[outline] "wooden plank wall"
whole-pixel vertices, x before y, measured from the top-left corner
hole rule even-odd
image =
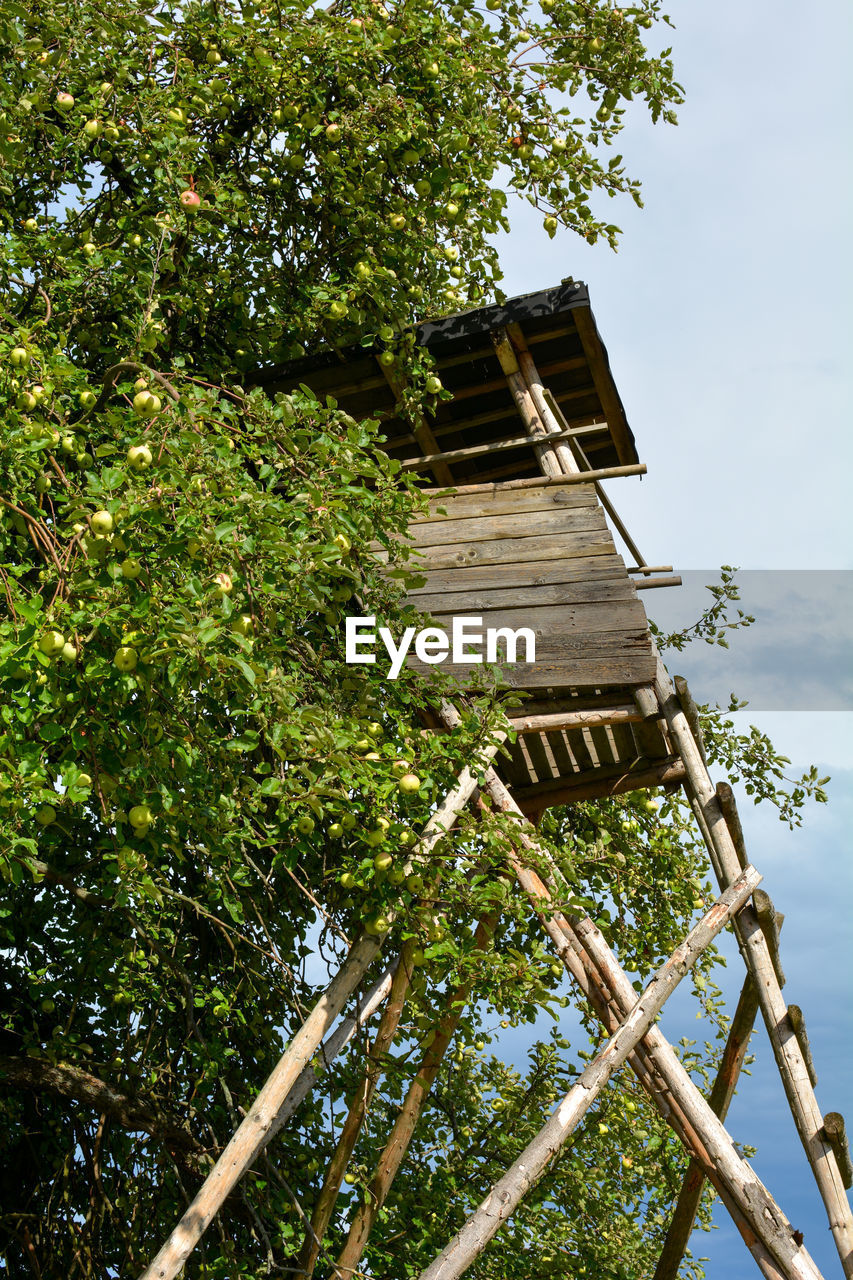
[[[482,615],[484,627],[532,628],[536,636],[536,662],[502,666],[505,679],[514,687],[528,689],[564,686],[591,688],[648,684],[654,677],[655,665],[645,613],[607,526],[593,486],[574,484],[504,492],[485,485],[482,493],[467,493],[435,500],[429,516],[410,525],[410,540],[417,552],[408,565],[427,581],[409,594],[413,604],[450,632],[453,615]],[[446,661],[440,665],[464,681],[473,669]],[[377,556],[387,561],[387,553],[375,547]]]

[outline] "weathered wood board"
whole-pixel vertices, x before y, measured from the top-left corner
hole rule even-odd
[[[615,546],[593,486],[571,484],[507,493],[481,492],[436,496],[429,514],[411,524],[407,541],[414,550],[405,567],[424,581],[410,592],[411,602],[450,635],[454,617],[480,617],[482,633],[496,628],[529,629],[535,636],[535,662],[520,661],[526,656],[524,639],[519,640],[515,663],[507,661],[504,642],[498,639],[497,662],[507,683],[520,690],[559,687],[598,689],[648,684],[654,677],[655,664],[645,611]],[[614,762],[614,740],[602,729],[588,751],[579,739],[577,745],[590,761]],[[481,663],[453,663],[450,653],[440,665],[463,685],[482,670]],[[531,742],[536,773],[552,774],[554,752],[542,742]],[[374,544],[374,555],[387,564],[388,550]],[[431,667],[410,656],[410,664],[426,672]]]

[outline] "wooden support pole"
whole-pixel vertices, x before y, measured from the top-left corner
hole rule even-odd
[[[410,939],[403,947],[389,997],[373,1044],[368,1051],[368,1066],[352,1100],[334,1153],[326,1171],[323,1184],[311,1216],[310,1227],[297,1262],[298,1268],[306,1278],[312,1276],[340,1191],[342,1181],[375,1093],[382,1067],[382,1062],[395,1037],[413,973],[411,956],[416,943]]]
[[[331,1036],[320,1045],[316,1058],[319,1067],[306,1066],[274,1117],[270,1126],[268,1141],[272,1139],[288,1121],[317,1083],[319,1071],[327,1069],[352,1039],[359,1029],[365,1025],[389,995],[398,961],[396,960],[385,971],[359,1004],[355,1015],[340,1022]]]
[[[824,1204],[845,1276],[853,1278],[853,1212],[848,1201],[835,1152],[824,1136],[823,1119],[799,1044],[793,1030],[767,941],[754,908],[748,906],[736,917],[735,928],[744,959],[756,982],[762,1013],[794,1120]],[[656,688],[673,743],[687,770],[687,786],[692,808],[705,838],[721,887],[732,882],[740,872],[740,861],[727,821],[686,717],[664,665],[659,660]]]
[[[673,681],[679,703],[692,733],[704,764],[707,769],[707,758],[698,708],[687,685],[687,681],[681,676],[676,675]]]
[[[437,461],[448,463],[467,460],[529,446],[532,438],[528,435],[523,437],[513,437],[484,444],[404,459],[401,465],[402,471],[418,471],[432,468]],[[542,443],[552,444],[558,441],[563,441],[575,435],[589,432],[590,428],[583,427],[575,429],[569,428],[550,431],[540,438]]]
[[[717,1075],[708,1100],[711,1108],[721,1121],[725,1120],[747,1052],[758,1009],[758,996],[752,976],[747,974],[732,1021]],[[690,1160],[655,1271],[653,1280],[675,1280],[692,1232],[701,1197],[705,1176],[701,1165],[695,1158]]]
[[[638,591],[651,589],[677,587],[683,585],[681,575],[640,581],[635,584],[635,589]]]
[[[558,409],[556,415],[552,406],[548,401],[547,394],[526,342],[520,326],[511,322],[506,328],[505,334],[514,352],[518,368],[527,386],[539,417],[548,433],[552,433],[570,427]],[[552,447],[553,454],[563,474],[574,474],[582,469],[578,464],[569,445],[565,443],[555,443]]]
[[[535,445],[535,438],[549,433],[536,407],[531,392],[519,368],[515,353],[505,330],[497,330],[492,335],[495,351],[518,411],[534,445],[536,456],[544,475],[553,479],[562,477],[563,473],[553,445]]]
[[[474,979],[469,979],[458,986],[449,997],[444,1014],[427,1049],[419,1069],[414,1077],[368,1187],[366,1197],[355,1214],[345,1243],[334,1269],[335,1280],[351,1280],[357,1269],[375,1220],[385,1201],[410,1144],[415,1128],[444,1057],[457,1029],[474,986]],[[492,913],[479,922],[475,936],[475,946],[482,951],[490,942],[499,918],[498,913]]]
[[[740,908],[760,881],[760,875],[751,867],[727,890],[656,973],[614,1035],[602,1047],[552,1113],[547,1122],[436,1259],[421,1273],[420,1280],[457,1280],[469,1268],[537,1181],[595,1100],[646,1033],[672,993],[708,945],[726,925],[734,911]]]
[[[412,428],[417,442],[425,454],[437,455],[440,451],[437,441],[427,420],[418,410],[412,414]],[[407,382],[396,367],[388,369],[380,365],[382,375],[398,401],[402,400]],[[436,460],[430,466],[438,484],[453,484],[453,476],[446,462],[441,460]]]
[[[792,1226],[749,1164],[740,1155],[720,1120],[716,1117],[663,1034],[653,1024],[641,1042],[655,1071],[665,1082],[674,1106],[684,1119],[676,1132],[691,1131],[690,1154],[703,1155],[705,1167],[715,1186],[725,1187],[726,1202],[735,1205],[740,1232],[759,1265],[766,1268],[768,1253],[787,1280],[816,1280],[820,1273],[805,1249],[795,1241]],[[604,989],[606,1005],[612,998],[623,1018],[636,1002],[636,992],[592,920],[568,918],[561,913],[551,914],[551,893],[540,877],[512,854],[511,867],[570,973],[576,972],[578,956],[589,969],[591,985]],[[508,790],[491,767],[484,776],[484,788],[500,811],[524,816]],[[547,853],[520,825],[517,840],[541,862],[550,863]],[[448,703],[442,703],[441,718],[449,728],[458,723],[458,713]],[[660,1103],[654,1087],[648,1089],[656,1106]],[[640,1081],[648,1088],[648,1074],[639,1074]],[[744,906],[736,919],[750,908]]]
[[[304,1068],[314,1055],[325,1033],[338,1016],[380,951],[383,939],[364,935],[351,948],[346,960],[289,1045],[189,1207],[155,1258],[141,1274],[140,1280],[174,1280],[227,1197],[267,1144],[281,1108]],[[445,835],[469,801],[477,786],[478,764],[464,769],[455,787],[428,821],[412,854],[413,858],[424,855]],[[501,745],[499,741],[490,745],[482,754],[485,762],[493,758]]]
[[[598,469],[573,475],[550,473],[544,475],[502,482],[479,483],[440,488],[427,488],[422,491],[431,498],[439,499],[443,496],[450,496],[468,494],[480,494],[484,496],[517,490],[573,484],[591,484],[597,480],[644,475],[647,471],[646,464],[640,463]]]
[[[588,728],[640,722],[645,718],[632,704],[596,710],[566,711],[510,718],[510,724],[521,734],[586,727]]]

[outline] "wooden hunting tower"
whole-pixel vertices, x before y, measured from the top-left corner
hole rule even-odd
[[[416,554],[409,564],[426,582],[410,593],[413,604],[448,630],[453,616],[481,616],[485,627],[532,628],[536,636],[536,661],[504,666],[505,682],[529,695],[516,721],[520,736],[502,773],[526,814],[563,803],[655,785],[676,785],[684,773],[663,729],[653,690],[657,661],[638,589],[677,584],[679,579],[651,576],[670,567],[646,565],[603,491],[601,480],[644,473],[583,284],[568,281],[553,289],[422,325],[416,335],[435,361],[441,381],[454,399],[438,401],[435,417],[407,423],[396,413],[400,385],[374,355],[358,348],[341,358],[307,361],[290,370],[290,381],[305,381],[320,396],[332,395],[355,418],[381,417],[389,454],[430,481],[431,514],[409,528]],[[618,551],[605,516],[609,515],[633,562],[629,569]],[[442,666],[464,681],[471,667]]]
[[[845,1191],[853,1179],[842,1118],[820,1110],[802,1012],[783,998],[778,917],[746,855],[743,833],[730,786],[711,783],[695,706],[683,681],[672,681],[655,649],[638,590],[677,583],[669,566],[647,565],[602,489],[602,480],[643,473],[583,284],[567,281],[556,288],[420,326],[415,338],[428,349],[452,398],[439,401],[435,415],[408,423],[398,415],[401,387],[378,353],[359,348],[271,373],[264,385],[287,391],[302,382],[359,418],[382,418],[390,455],[427,480],[431,511],[409,529],[424,584],[411,592],[414,604],[446,629],[453,616],[482,616],[484,626],[534,629],[537,660],[503,668],[507,681],[529,695],[514,721],[519,735],[508,760],[491,748],[487,758],[464,770],[424,828],[410,857],[427,865],[430,851],[480,788],[497,810],[534,818],[549,806],[649,787],[684,787],[722,893],[703,920],[637,998],[636,989],[592,921],[561,912],[526,855],[547,867],[550,856],[523,823],[508,864],[580,994],[611,1037],[534,1140],[419,1280],[455,1280],[498,1229],[605,1083],[616,1062],[626,1061],[691,1158],[653,1280],[675,1280],[689,1238],[704,1178],[711,1180],[766,1280],[820,1280],[820,1274],[797,1232],[722,1127],[757,1015],[761,1011],[796,1127],[825,1207],[845,1276],[853,1278],[853,1218]],[[229,1192],[313,1083],[309,1061],[320,1047],[329,1061],[386,998],[391,1009],[391,967],[355,1012],[323,1040],[380,952],[381,940],[365,934],[353,943],[345,962],[296,1035],[178,1226],[142,1279],[172,1280]],[[705,1099],[654,1022],[687,947],[706,943],[729,921],[748,970],[714,1087]],[[333,1271],[338,1280],[351,1280],[417,1121],[406,1101]],[[432,726],[452,731],[460,718],[453,705],[437,706]],[[363,1120],[363,1086],[349,1110],[353,1143]],[[311,1270],[324,1223],[305,1243]],[[617,550],[611,525],[632,559],[629,566]],[[469,667],[458,667],[461,697]]]

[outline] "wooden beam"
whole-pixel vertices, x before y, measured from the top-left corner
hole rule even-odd
[[[552,432],[570,427],[558,407],[556,413],[548,400],[543,382],[527,345],[521,327],[517,324],[509,324],[506,328],[506,334],[514,350],[519,369],[527,385],[539,416],[547,432]],[[566,474],[572,474],[582,469],[578,463],[568,443],[551,446],[561,471]]]
[[[520,489],[545,487],[553,485],[589,484],[595,481],[630,476],[641,476],[647,474],[647,466],[641,463],[623,466],[602,468],[587,472],[570,475],[563,474],[532,477],[492,485],[474,484],[460,485],[451,490],[438,488],[422,490],[426,495],[432,498],[456,494],[477,493],[484,493],[488,490],[504,492]]]
[[[656,762],[636,761],[629,765],[614,765],[579,774],[574,782],[566,778],[554,779],[518,789],[514,793],[518,805],[525,814],[536,809],[571,804],[658,786],[670,787],[681,784],[685,776],[684,766],[677,758],[668,757]]]
[[[440,450],[430,426],[419,410],[412,413],[412,428],[418,444],[425,454],[438,454]],[[406,381],[395,367],[387,368],[380,365],[381,372],[398,402],[402,399]],[[446,462],[436,461],[431,468],[437,482],[441,484],[452,484],[454,478]]]
[[[518,365],[515,352],[506,331],[499,328],[492,335],[496,354],[506,381],[526,429],[534,444],[535,452],[541,469],[547,477],[562,477],[563,472],[552,445],[536,445],[537,438],[549,435],[548,429],[538,411],[529,387]]]
[[[402,464],[402,471],[430,469],[436,461],[452,462],[485,456],[495,453],[531,446],[531,436],[507,438],[487,443],[404,460]],[[588,432],[588,427],[560,429],[548,433],[536,443],[559,441]],[[460,428],[468,424],[457,424]]]
[[[545,731],[565,730],[577,728],[640,722],[643,718],[634,705],[626,705],[606,709],[557,712],[519,717],[510,717],[510,722],[515,730],[521,734]]]
[[[601,406],[610,426],[611,434],[620,460],[627,464],[637,456],[620,397],[614,383],[605,352],[590,309],[577,306],[571,311],[592,375]]]
[[[642,565],[636,565],[627,568],[628,574],[642,574],[647,575],[655,573],[671,573],[673,569],[673,565],[660,565],[656,566]]]
[[[644,590],[659,588],[678,587],[683,585],[681,576],[668,577],[641,581],[636,583],[635,589],[639,591]]]

